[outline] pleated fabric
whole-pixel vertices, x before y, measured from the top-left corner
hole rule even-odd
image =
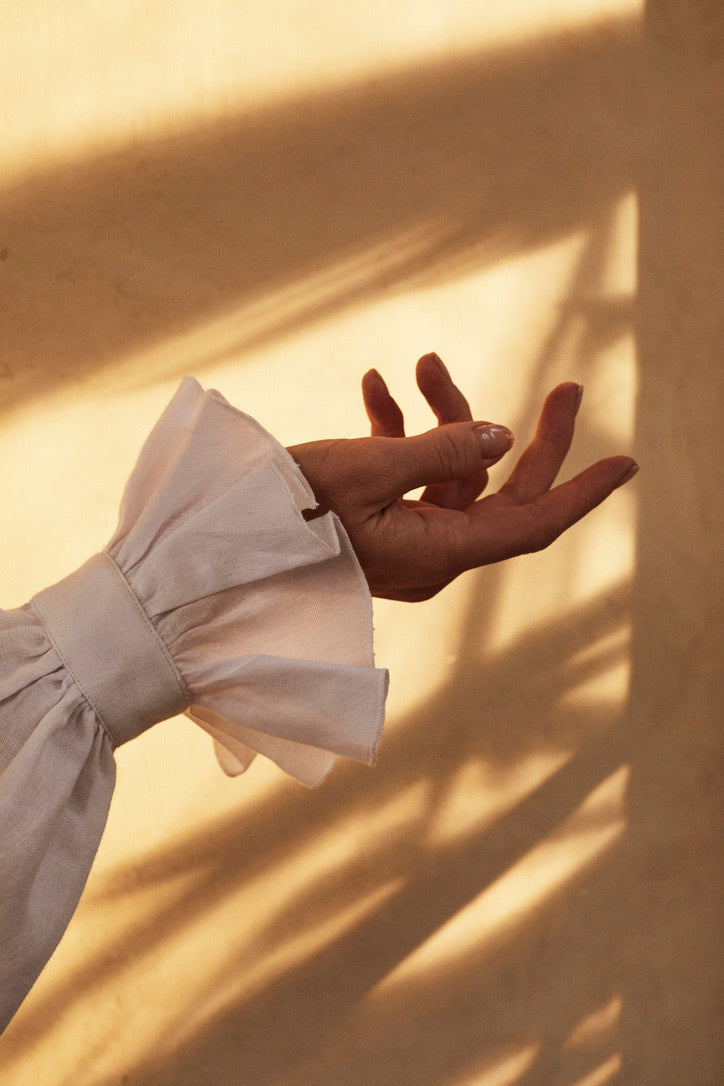
[[[317,504],[310,487],[285,449],[255,421],[187,376],[148,438],[124,493],[117,529],[107,547],[68,578],[40,592],[25,607],[0,613],[0,1029],[8,1023],[55,948],[76,907],[103,832],[115,782],[114,749],[162,719],[184,712],[212,736],[221,767],[232,776],[244,772],[259,753],[308,786],[320,783],[340,755],[373,764],[383,725],[388,672],[374,667],[371,601],[367,585],[341,522],[331,512],[307,521],[302,514]]]

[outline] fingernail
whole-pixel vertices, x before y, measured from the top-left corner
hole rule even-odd
[[[633,478],[637,474],[639,470],[639,466],[637,463],[633,462],[625,474],[624,474],[619,483],[618,486],[622,486]]]
[[[440,357],[435,352],[431,352],[430,356],[439,369],[443,374],[445,376],[450,380],[450,374],[447,368]]]
[[[501,425],[482,422],[476,424],[473,428],[478,436],[485,453],[491,455],[505,451],[513,445],[514,436],[509,429]]]
[[[576,397],[574,413],[574,418],[576,414],[577,415],[581,402],[583,396],[584,386],[580,385],[577,385]]]

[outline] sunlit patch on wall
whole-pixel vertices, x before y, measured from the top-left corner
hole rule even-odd
[[[465,0],[447,0],[446,5],[421,5],[413,0],[379,1],[341,6],[323,0],[285,0],[283,19],[274,3],[263,8],[226,0],[210,0],[201,18],[197,0],[156,0],[153,5],[117,0],[106,0],[103,19],[88,16],[70,19],[65,5],[45,3],[40,17],[34,5],[16,6],[4,29],[4,69],[0,77],[0,96],[13,102],[11,138],[8,142],[8,166],[17,169],[61,155],[133,139],[142,130],[163,136],[197,122],[209,123],[240,106],[269,104],[310,89],[333,89],[352,79],[366,79],[412,64],[463,54],[482,46],[507,47],[563,29],[576,30],[607,19],[631,20],[640,13],[641,0],[550,0],[545,4],[522,0],[480,7]],[[87,2],[80,7],[80,15],[93,7]]]
[[[627,622],[624,627],[611,631],[600,638],[583,646],[581,650],[573,655],[567,663],[567,668],[571,681],[566,686],[558,703],[559,707],[570,709],[596,705],[615,712],[628,688],[630,673],[630,630]]]
[[[445,969],[451,961],[462,960],[474,950],[507,934],[512,929],[523,923],[530,914],[584,875],[619,841],[625,830],[626,822],[624,807],[630,768],[623,764],[600,783],[561,826],[532,849],[416,950],[380,987],[408,982],[411,977]]]
[[[512,1053],[496,1057],[493,1061],[487,1060],[473,1072],[468,1072],[460,1078],[450,1082],[450,1086],[514,1086],[533,1065],[540,1047],[537,1043],[521,1047]]]
[[[445,784],[438,786],[433,815],[428,820],[425,844],[427,848],[437,849],[456,841],[460,841],[481,833],[542,783],[569,760],[570,754],[565,751],[532,754],[519,760],[508,768],[492,767],[483,760],[474,760],[460,767]]]
[[[611,1000],[588,1015],[579,1023],[569,1036],[564,1044],[564,1050],[600,1044],[603,1040],[609,1040],[615,1033],[623,1006],[623,1002],[620,996],[614,996]]]
[[[143,352],[136,361],[121,357],[104,376],[104,385],[134,385],[134,371],[138,373],[138,383],[144,388],[149,382],[167,379],[170,373],[196,372],[252,361],[254,353],[272,340],[283,340],[286,345],[286,360],[289,367],[289,340],[311,325],[319,327],[331,320],[339,320],[339,311],[365,301],[369,295],[402,279],[448,239],[453,227],[444,217],[422,222],[372,243],[368,246],[306,270],[281,286],[267,288],[250,297],[244,303],[201,324],[195,329],[167,337],[160,343]],[[294,393],[298,404],[305,377],[295,368]],[[317,358],[311,374],[318,389],[320,380]],[[267,367],[257,378],[268,388],[269,374]],[[248,381],[254,382],[254,373],[247,370]]]
[[[606,1086],[614,1080],[618,1075],[622,1068],[622,1057],[618,1054],[614,1054],[593,1071],[576,1081],[572,1086]]]

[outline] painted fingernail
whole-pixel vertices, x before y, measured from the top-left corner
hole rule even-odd
[[[512,446],[514,437],[509,429],[501,425],[482,422],[476,424],[473,428],[478,436],[485,454],[494,455],[506,450]]]
[[[637,474],[639,470],[639,466],[637,463],[633,462],[621,479],[618,486],[622,486],[633,478]]]
[[[574,411],[574,417],[578,413],[583,395],[584,390],[584,386],[580,385],[577,385],[575,406]]]

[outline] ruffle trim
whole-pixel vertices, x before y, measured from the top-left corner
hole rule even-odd
[[[290,774],[310,786],[325,778],[338,754],[373,764],[383,725],[388,672],[374,667],[371,600],[365,579],[341,522],[332,512],[306,521],[303,512],[316,507],[314,493],[289,453],[254,420],[235,408],[216,391],[204,391],[196,380],[187,376],[147,440],[125,491],[118,527],[107,548],[167,646],[192,698],[187,715],[214,737],[221,766],[229,774],[243,773],[258,752]]]

